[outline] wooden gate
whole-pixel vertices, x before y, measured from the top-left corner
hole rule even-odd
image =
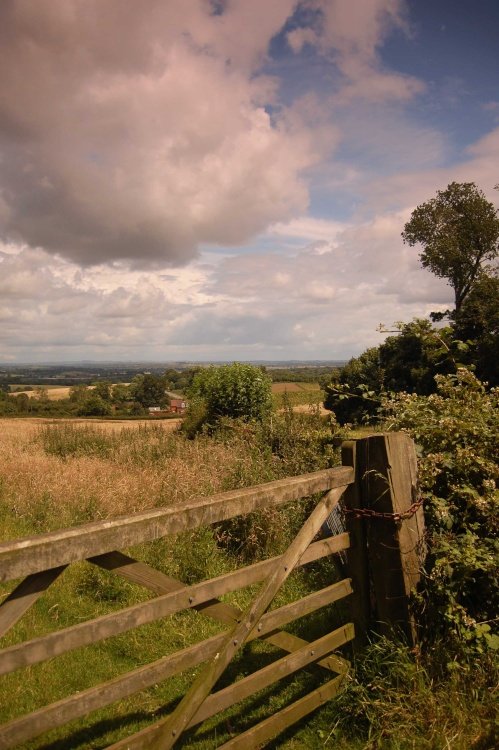
[[[185,731],[312,663],[320,665],[330,675],[321,686],[221,746],[227,748],[257,748],[334,696],[349,669],[349,661],[333,651],[355,639],[355,627],[351,621],[310,643],[282,629],[292,621],[352,594],[354,623],[366,629],[369,616],[367,602],[373,600],[366,581],[366,553],[364,521],[353,514],[348,523],[356,542],[349,562],[357,588],[354,595],[350,577],[269,612],[272,601],[294,569],[324,557],[350,549],[350,535],[346,532],[316,540],[323,524],[337,506],[347,487],[346,506],[351,508],[362,501],[355,447],[348,443],[343,449],[344,466],[195,500],[172,508],[160,509],[0,544],[0,582],[21,580],[0,605],[0,637],[7,633],[71,563],[84,560],[151,590],[156,595],[148,601],[4,648],[0,652],[0,676],[24,668],[28,679],[31,666],[190,608],[227,626],[223,632],[115,678],[21,716],[0,727],[0,749],[15,748],[42,734],[157,684],[178,673],[205,664],[185,695],[170,715],[111,746],[115,748],[171,748]],[[189,586],[118,550],[269,507],[320,494],[318,502],[284,554]],[[243,645],[260,638],[286,653],[281,658],[222,689],[212,692],[216,682]],[[219,599],[223,595],[260,582],[260,590],[245,612]],[[378,493],[386,502],[386,490]],[[403,500],[407,508],[412,498]]]
[[[276,593],[295,567],[348,548],[348,533],[312,543],[319,529],[354,476],[351,468],[342,467],[202,499],[173,508],[161,509],[11,542],[0,545],[0,580],[23,579],[0,606],[0,635],[5,635],[70,564],[84,559],[154,591],[157,596],[149,601],[8,647],[0,651],[0,675],[44,661],[191,607],[228,625],[227,631],[107,682],[71,696],[3,725],[0,729],[0,748],[16,747],[43,733],[151,686],[179,672],[206,662],[205,668],[177,708],[165,721],[159,722],[117,744],[113,748],[171,747],[185,730],[314,661],[335,675],[317,690],[228,743],[226,747],[257,746],[335,695],[349,663],[331,652],[354,637],[353,625],[347,624],[311,644],[281,629],[289,622],[350,594],[350,580],[343,580],[291,604],[265,614]],[[278,505],[318,493],[325,493],[284,555],[242,568],[218,578],[188,586],[117,550],[274,505]],[[247,642],[261,637],[286,652],[287,656],[217,692],[210,690],[238,650]],[[262,589],[246,612],[218,600],[220,596],[261,581]]]

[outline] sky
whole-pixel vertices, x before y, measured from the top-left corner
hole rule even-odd
[[[476,183],[496,206],[499,201],[499,43],[499,2],[493,0],[117,0],[1,0],[0,15],[0,362],[280,360],[347,359],[384,340],[377,328],[445,309],[453,302],[452,288],[420,267],[418,249],[405,246],[400,235],[414,208],[453,181]]]

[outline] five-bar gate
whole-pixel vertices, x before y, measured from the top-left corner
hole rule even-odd
[[[347,508],[367,502],[360,484],[371,471],[363,460],[360,478],[356,446],[352,443],[343,446],[343,466],[197,500],[179,505],[0,544],[0,582],[21,580],[0,605],[0,636],[7,634],[70,564],[84,560],[142,586],[156,595],[147,601],[3,648],[0,652],[0,675],[27,668],[33,665],[191,608],[224,624],[225,631],[186,648],[12,720],[0,727],[0,749],[19,747],[35,737],[155,685],[180,672],[204,665],[181,701],[167,717],[114,744],[112,748],[171,748],[185,731],[312,663],[319,665],[330,674],[325,683],[222,745],[225,749],[258,747],[336,695],[350,664],[336,649],[355,639],[354,622],[348,622],[310,643],[284,630],[289,623],[347,596],[353,601],[352,619],[366,629],[373,597],[368,582],[369,554],[367,520],[356,512],[347,517],[347,532],[320,539],[320,529],[346,493],[345,504]],[[319,496],[319,500],[284,554],[188,586],[119,550],[270,507],[312,496]],[[349,577],[276,609],[268,610],[288,576],[299,566],[347,550],[355,594]],[[387,449],[385,480],[373,501],[408,508],[413,502],[411,486],[415,480],[410,471],[398,486],[396,466],[405,450],[410,463],[413,449],[404,435],[382,440]],[[218,680],[243,645],[260,638],[280,649],[284,656],[224,688],[213,691]],[[221,599],[224,595],[260,582],[260,589],[245,612]],[[398,578],[392,574],[398,564],[392,554],[390,573],[398,593],[390,598],[406,601],[412,583],[402,556]],[[388,535],[400,552],[401,526],[398,512]],[[379,459],[375,476],[380,477]],[[356,549],[350,551],[350,537]]]

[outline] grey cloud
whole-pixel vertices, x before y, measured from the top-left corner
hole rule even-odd
[[[256,69],[273,37],[296,5],[292,0],[277,0],[263,12],[263,0],[252,3],[250,14],[245,3],[230,4],[222,15],[212,15],[208,2],[156,0],[125,4],[120,0],[39,0],[35,3],[9,2],[0,3],[0,155],[3,170],[0,182],[0,231],[4,237],[89,265],[124,259],[137,266],[186,263],[196,255],[199,242],[240,243],[276,220],[284,220],[307,205],[307,189],[299,174],[319,157],[307,132],[271,121],[263,106],[275,96],[275,86]]]

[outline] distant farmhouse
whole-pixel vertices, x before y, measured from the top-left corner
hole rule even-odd
[[[175,413],[180,415],[184,414],[187,408],[188,404],[186,400],[177,396],[176,394],[168,394],[170,399],[170,406],[163,409],[159,406],[152,406],[148,408],[148,412],[152,415],[159,415],[169,413]]]
[[[184,414],[186,410],[187,406],[186,400],[178,398],[170,398],[170,412],[174,412],[180,414]]]

